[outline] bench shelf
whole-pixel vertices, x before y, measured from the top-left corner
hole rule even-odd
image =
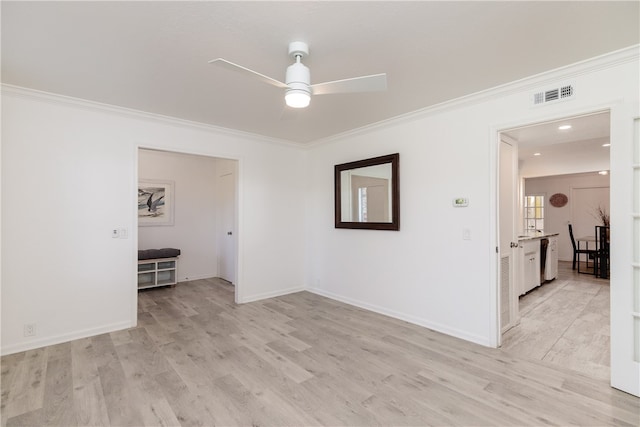
[[[171,258],[163,258],[143,260],[138,261],[138,290],[165,286],[174,286],[177,282],[177,257]]]

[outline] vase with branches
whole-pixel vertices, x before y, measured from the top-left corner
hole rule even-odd
[[[594,218],[595,218],[601,222],[603,226],[609,227],[610,225],[610,216],[606,209],[599,205],[597,209],[595,211]]]

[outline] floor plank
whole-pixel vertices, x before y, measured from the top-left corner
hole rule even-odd
[[[47,372],[45,380],[45,385],[43,406],[44,410],[44,425],[60,426],[77,424],[73,398],[72,373],[71,357],[69,352],[66,357],[50,357],[47,364]],[[71,347],[66,342],[65,347]]]
[[[238,306],[233,303],[234,288],[225,281],[210,279],[181,283],[175,287],[142,291],[139,296],[139,325],[135,328],[2,357],[2,426],[54,425],[59,426],[334,426],[441,425],[531,426],[550,425],[635,426],[640,418],[640,399],[610,388],[598,367],[576,372],[580,366],[605,366],[608,326],[602,326],[609,295],[598,281],[567,277],[526,296],[521,305],[523,315],[531,317],[523,331],[540,321],[557,323],[545,333],[529,332],[548,348],[532,356],[516,346],[525,340],[514,336],[505,341],[515,344],[511,349],[490,349],[306,292],[302,292]],[[581,308],[577,314],[570,311],[569,306]],[[560,312],[565,320],[552,318]]]
[[[24,353],[24,358],[19,363],[14,366],[15,371],[9,392],[6,397],[6,401],[3,405],[6,409],[6,417],[10,418],[14,417],[42,409],[44,398],[46,371],[46,359],[47,347],[38,349],[30,350]]]
[[[525,357],[544,361],[607,381],[610,379],[609,280],[598,278],[572,270],[570,262],[559,262],[559,273],[557,278],[534,289],[520,298],[520,323],[503,335],[502,348],[512,353]]]

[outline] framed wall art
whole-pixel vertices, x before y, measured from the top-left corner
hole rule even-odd
[[[149,180],[140,180],[138,186],[138,226],[170,226],[174,224],[174,183],[171,181]]]

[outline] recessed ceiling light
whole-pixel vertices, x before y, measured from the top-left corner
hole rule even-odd
[[[564,124],[566,125],[562,125],[557,128],[560,130],[567,130],[572,128],[572,126],[568,124]]]
[[[535,154],[534,152],[534,156],[539,156],[542,154],[540,152],[536,152]]]
[[[601,145],[604,147],[608,147],[612,145],[610,143],[606,143]]]
[[[601,175],[608,175],[608,171],[604,170],[602,171],[597,172]]]

